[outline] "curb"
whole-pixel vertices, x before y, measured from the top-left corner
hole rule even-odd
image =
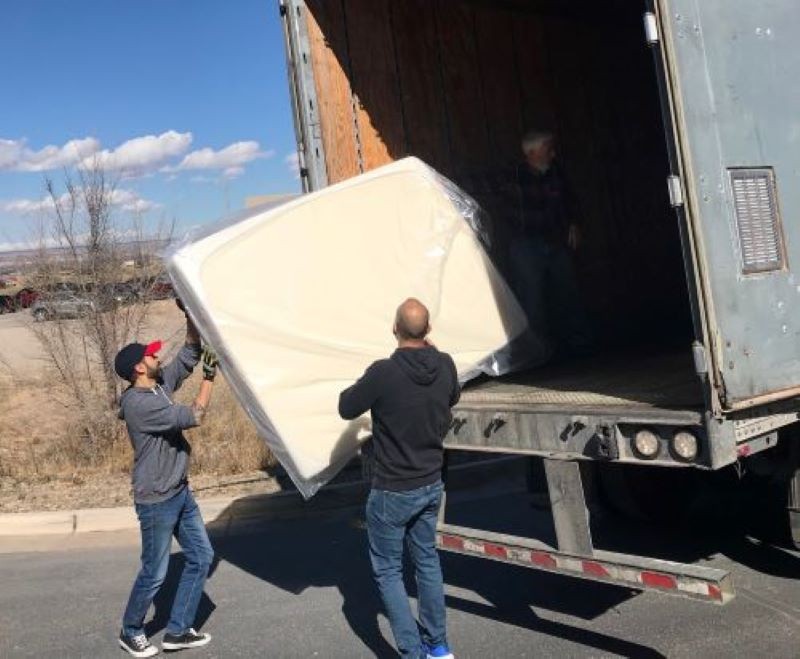
[[[197,499],[205,524],[213,527],[243,520],[281,519],[317,515],[339,509],[360,505],[365,501],[370,485],[363,481],[325,486],[308,502],[296,491],[289,491],[240,497]],[[26,513],[0,513],[0,537],[27,536],[67,535],[79,533],[124,531],[138,529],[138,519],[131,505],[117,508],[94,508]],[[447,491],[469,489],[471,494],[483,493],[488,488],[499,486],[515,488],[524,480],[525,459],[517,456],[506,456],[450,467],[447,474]]]

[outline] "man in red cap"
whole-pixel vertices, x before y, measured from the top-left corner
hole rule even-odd
[[[163,642],[164,650],[176,650],[207,645],[211,635],[197,633],[192,626],[213,557],[213,551],[198,507],[187,481],[190,447],[181,431],[201,425],[210,400],[217,363],[212,350],[202,350],[203,378],[198,395],[190,406],[173,403],[172,397],[202,357],[199,333],[187,315],[186,343],[171,362],[162,367],[158,355],[163,343],[158,340],[148,344],[132,343],[119,350],[114,363],[116,373],[131,384],[122,395],[120,417],[125,421],[134,452],[132,481],[135,506],[140,525],[142,542],[141,565],[124,613],[119,641],[120,646],[135,657],[149,657],[158,653],[158,648],[149,643],[144,630],[144,618],[167,573],[172,536],[176,537],[183,551],[185,561]]]

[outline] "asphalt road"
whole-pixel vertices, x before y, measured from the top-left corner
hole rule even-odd
[[[451,642],[457,657],[755,657],[800,657],[800,554],[759,542],[710,518],[676,530],[624,526],[610,517],[598,525],[596,545],[613,549],[637,549],[675,560],[693,560],[733,571],[737,597],[724,607],[651,593],[642,593],[467,557],[443,554]],[[303,519],[277,520],[211,529],[218,559],[201,604],[198,626],[215,637],[209,647],[180,655],[199,657],[392,657],[391,636],[370,577],[359,510],[349,509]],[[0,657],[124,657],[115,644],[121,612],[137,567],[138,547],[134,533],[74,536],[54,550],[0,554]],[[499,531],[526,526],[548,536],[548,519],[533,513],[525,495],[503,496],[455,505],[448,522],[481,524]],[[176,548],[167,584],[148,629],[158,642],[164,626],[175,577],[182,560]]]

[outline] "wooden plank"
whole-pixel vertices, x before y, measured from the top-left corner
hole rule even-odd
[[[392,16],[406,136],[407,152],[419,157],[441,171],[449,171],[448,129],[445,124],[446,114],[445,101],[441,81],[435,10],[430,0],[405,0],[392,3]]]
[[[596,313],[613,307],[612,293],[618,286],[615,269],[617,263],[609,250],[609,233],[606,229],[613,216],[609,209],[607,171],[612,164],[604,160],[598,150],[596,128],[593,122],[594,103],[600,101],[592,96],[587,86],[587,77],[593,75],[587,68],[595,60],[595,55],[588,51],[579,33],[581,25],[556,17],[546,17],[545,22],[545,34],[554,85],[561,161],[578,199],[583,223],[583,244],[575,259],[582,278],[587,305]],[[597,329],[614,334],[616,329],[607,324]]]
[[[405,144],[398,75],[394,53],[394,43],[390,21],[389,0],[345,0],[346,18],[348,33],[353,36],[348,40],[351,65],[351,83],[356,101],[356,114],[364,169],[369,170],[402,157],[405,153]]]
[[[489,159],[489,145],[484,102],[478,74],[479,62],[474,35],[475,31],[473,9],[467,5],[453,0],[437,0],[436,5],[442,67],[442,82],[445,93],[450,139],[451,158],[455,178],[459,178],[458,172],[485,166]]]
[[[556,129],[556,124],[555,94],[545,42],[543,22],[541,17],[524,14],[516,14],[513,23],[513,41],[515,53],[515,59],[525,130],[543,128]]]
[[[321,128],[329,183],[335,183],[360,173],[359,161],[350,84],[348,78],[349,61],[343,8],[340,0],[307,0],[307,21],[312,63],[317,91]]]
[[[478,8],[475,13],[477,47],[480,63],[480,71],[483,93],[486,100],[486,114],[490,144],[490,161],[496,165],[504,165],[520,159],[519,143],[523,132],[520,91],[517,79],[514,46],[512,13],[483,8]]]

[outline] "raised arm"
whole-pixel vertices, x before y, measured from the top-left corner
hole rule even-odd
[[[178,390],[185,379],[189,376],[200,359],[201,351],[200,337],[196,327],[186,312],[180,300],[175,300],[179,308],[184,311],[186,322],[186,329],[185,344],[171,362],[162,367],[162,379],[164,388],[171,392]]]
[[[343,419],[350,420],[357,418],[369,410],[378,398],[379,394],[378,372],[379,368],[378,363],[374,363],[367,370],[361,378],[352,386],[341,392],[339,400],[338,410],[340,415]]]

